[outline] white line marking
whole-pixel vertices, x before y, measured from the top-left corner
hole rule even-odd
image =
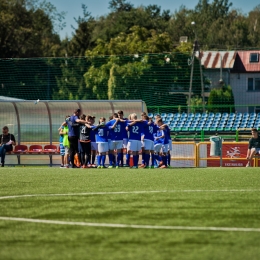
[[[36,219],[24,218],[4,217],[0,217],[0,220],[9,221],[13,221],[26,222],[35,223],[50,224],[61,225],[82,226],[97,227],[118,228],[142,229],[148,229],[169,230],[180,230],[201,231],[214,231],[235,232],[260,232],[260,228],[247,228],[225,227],[203,227],[181,226],[163,226],[141,225],[121,224],[99,223],[77,222],[58,221],[52,220],[46,220]]]
[[[255,189],[251,190],[171,190],[151,191],[134,191],[108,192],[92,192],[78,193],[58,194],[30,194],[20,195],[4,196],[0,197],[0,200],[16,198],[36,197],[43,197],[62,196],[82,196],[101,195],[108,195],[127,194],[136,194],[155,193],[183,193],[202,192],[260,192],[260,190],[258,189]]]

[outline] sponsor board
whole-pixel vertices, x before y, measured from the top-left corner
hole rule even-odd
[[[245,167],[247,163],[246,157],[248,148],[248,143],[246,142],[241,143],[235,142],[223,142],[222,145],[222,167]],[[210,146],[211,144],[207,142],[203,143],[198,144],[198,150],[199,154],[198,159],[198,163],[199,167],[220,167],[221,162],[220,161],[220,157],[216,157],[210,156]]]

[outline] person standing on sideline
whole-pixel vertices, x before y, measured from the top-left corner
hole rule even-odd
[[[60,138],[60,153],[62,162],[61,163],[61,167],[59,168],[69,168],[69,147],[68,134],[68,130],[69,132],[68,126],[66,122],[66,119],[70,117],[71,116],[67,116],[65,117],[65,121],[58,130],[59,130]]]
[[[80,131],[80,123],[85,124],[89,123],[88,122],[84,120],[79,119],[80,114],[81,116],[81,111],[80,109],[76,109],[73,114],[66,121],[67,124],[69,129],[68,138],[70,146],[69,153],[72,168],[79,168],[75,165],[74,161],[74,157],[78,152],[78,143]]]
[[[6,152],[12,151],[13,149],[13,145],[16,145],[16,143],[14,135],[9,133],[9,130],[7,126],[4,126],[2,130],[2,135],[0,135],[0,151],[1,163],[1,167],[4,167],[5,160],[5,156]]]
[[[251,133],[252,133],[252,137],[249,139],[249,143],[248,148],[247,155],[246,159],[248,160],[246,167],[250,167],[251,166],[251,162],[253,158],[256,153],[260,153],[260,137],[256,128],[252,128]]]

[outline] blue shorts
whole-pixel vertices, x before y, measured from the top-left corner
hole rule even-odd
[[[60,143],[60,155],[63,156],[65,155],[65,148],[63,144],[64,143]]]

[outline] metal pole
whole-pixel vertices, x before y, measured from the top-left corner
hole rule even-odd
[[[48,64],[47,77],[47,100],[50,100],[50,69]]]
[[[222,167],[223,162],[222,157],[223,159],[222,154],[222,137],[220,137],[220,167]]]
[[[192,89],[193,79],[194,63],[194,50],[193,52],[191,64],[191,68],[190,81],[189,91],[188,102],[188,113],[191,113],[191,95]]]
[[[201,63],[200,50],[199,51],[199,64],[200,70],[201,86],[201,92],[202,100],[203,112],[205,112],[205,101],[204,88],[203,75]]]

